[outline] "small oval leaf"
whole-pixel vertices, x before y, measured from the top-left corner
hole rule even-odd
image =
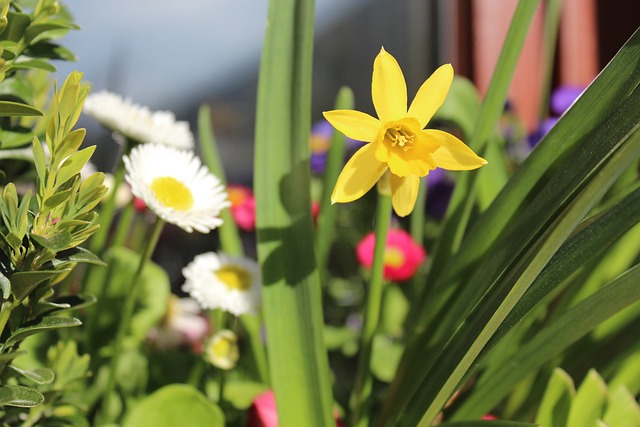
[[[55,377],[54,372],[50,369],[42,367],[29,370],[24,370],[13,365],[11,365],[8,367],[21,375],[38,384],[48,384],[54,381]]]
[[[20,407],[34,407],[39,405],[44,402],[44,396],[34,389],[23,386],[0,386],[0,406],[4,405]]]

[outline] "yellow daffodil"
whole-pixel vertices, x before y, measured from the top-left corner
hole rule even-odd
[[[355,153],[345,166],[338,179],[332,195],[332,203],[353,201],[363,196],[388,171],[394,211],[400,216],[407,216],[413,209],[416,201],[420,179],[437,167],[452,170],[468,170],[475,169],[487,163],[456,137],[444,131],[424,128],[445,99],[453,79],[453,67],[449,64],[442,65],[422,85],[408,109],[406,83],[401,69],[393,56],[382,49],[375,59],[372,82],[372,97],[378,119],[362,112],[351,110],[337,110],[324,112],[324,117],[338,130],[348,137],[367,143]]]

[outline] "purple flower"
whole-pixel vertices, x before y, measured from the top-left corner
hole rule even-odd
[[[552,93],[550,102],[553,115],[558,116],[562,115],[582,93],[585,88],[581,86],[560,86]]]
[[[433,169],[426,178],[427,182],[427,189],[426,212],[431,215],[437,218],[442,218],[446,212],[454,186],[454,180],[447,174],[446,170],[437,167],[434,171]]]
[[[543,121],[534,132],[529,135],[527,140],[528,144],[531,149],[535,147],[539,142],[550,130],[554,126],[558,119],[558,118],[554,117],[550,117]]]

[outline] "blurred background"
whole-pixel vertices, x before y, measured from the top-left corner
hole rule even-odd
[[[267,16],[267,0],[185,0],[178,2],[143,0],[66,0],[67,5],[82,31],[72,31],[61,42],[79,57],[77,63],[60,63],[57,78],[61,81],[73,68],[83,72],[95,91],[104,89],[120,94],[154,110],[171,110],[181,120],[188,120],[196,133],[195,120],[199,106],[204,103],[211,105],[214,127],[230,181],[250,183],[256,90],[261,47]],[[413,94],[428,75],[442,63],[451,62],[457,74],[470,78],[482,94],[487,86],[517,0],[317,0],[316,5],[316,40],[314,54],[313,121],[320,120],[322,110],[331,109],[338,89],[345,84],[354,90],[358,110],[371,112],[370,83],[373,59],[382,45],[396,57],[405,72],[409,93]],[[640,24],[640,2],[626,0],[564,0],[560,21],[552,86],[586,86]],[[530,132],[537,126],[542,83],[541,51],[546,1],[541,0],[510,92],[510,103]],[[113,146],[108,142],[109,134],[85,116],[80,123],[89,130],[88,141],[100,145],[95,160],[101,167],[108,169]]]

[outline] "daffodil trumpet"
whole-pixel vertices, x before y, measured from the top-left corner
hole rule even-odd
[[[473,170],[488,163],[478,156],[458,138],[444,131],[425,128],[446,97],[454,77],[453,67],[449,64],[442,65],[422,85],[407,110],[407,90],[404,76],[395,58],[382,48],[374,63],[372,83],[372,99],[378,118],[362,112],[351,110],[336,110],[324,112],[324,117],[338,130],[348,137],[366,143],[350,159],[337,179],[332,196],[332,203],[341,203],[353,201],[363,196],[386,172],[390,172],[390,184],[393,208],[397,215],[404,217],[413,211],[418,193],[420,179],[436,168],[452,170]]]

